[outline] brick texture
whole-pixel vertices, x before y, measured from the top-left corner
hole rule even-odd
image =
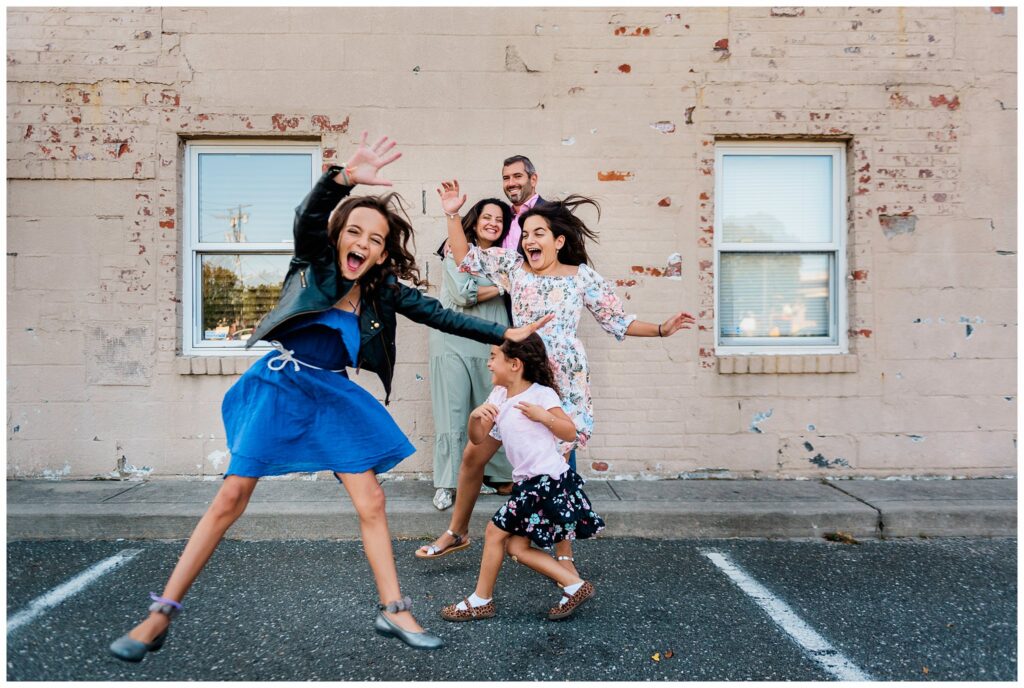
[[[1016,8],[780,7],[657,9],[555,8],[519,13],[487,8],[11,8],[7,10],[8,122],[8,477],[88,477],[112,474],[216,476],[225,466],[219,399],[252,357],[182,358],[182,156],[189,137],[303,138],[343,158],[363,129],[393,135],[406,156],[388,171],[398,191],[412,203],[420,263],[438,267],[430,252],[445,232],[433,189],[440,179],[457,175],[470,198],[499,194],[500,159],[525,152],[538,164],[542,195],[595,194],[604,206],[594,264],[641,319],[657,321],[682,308],[697,316],[698,326],[671,339],[613,341],[586,315],[581,331],[591,362],[596,425],[593,443],[579,455],[582,473],[612,478],[690,474],[793,476],[805,475],[1000,474],[1015,471],[1016,357]],[[714,143],[723,137],[843,141],[847,148],[849,355],[717,357],[713,346]],[[433,437],[425,330],[403,320],[391,412],[419,450],[397,470],[412,475],[429,475]],[[377,378],[363,373],[353,379],[382,398]]]

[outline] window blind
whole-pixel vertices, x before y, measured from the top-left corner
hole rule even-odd
[[[827,253],[722,253],[720,261],[720,305],[719,322],[721,339],[755,337],[825,337],[829,335],[831,315],[830,282],[832,255]]]

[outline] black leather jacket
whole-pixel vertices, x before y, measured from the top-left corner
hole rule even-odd
[[[353,188],[338,184],[332,179],[342,168],[330,167],[298,207],[293,229],[295,254],[291,260],[277,306],[261,319],[246,345],[247,349],[260,340],[271,340],[289,320],[300,315],[323,311],[334,306],[354,283],[342,278],[337,262],[336,249],[328,241],[327,226],[330,213]],[[373,293],[362,292],[360,319],[361,343],[356,367],[378,373],[385,390],[385,405],[389,402],[396,355],[395,339],[396,313],[444,332],[491,344],[501,344],[505,326],[445,309],[438,301],[388,276]]]

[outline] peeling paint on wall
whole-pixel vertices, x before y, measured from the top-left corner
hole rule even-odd
[[[538,70],[530,68],[519,54],[515,45],[506,45],[505,66],[506,71],[515,72],[536,73]]]
[[[677,281],[681,281],[682,265],[682,258],[679,252],[669,255],[664,276]]]
[[[154,337],[152,324],[146,323],[133,324],[120,323],[94,323],[85,325],[88,384],[107,385],[150,385],[153,363]]]
[[[665,269],[657,267],[651,266],[633,265],[635,266],[631,266],[631,273],[636,274],[644,274],[656,277],[660,277],[665,275]]]
[[[153,468],[149,466],[137,466],[130,464],[124,464],[123,473],[127,474],[129,480],[144,480],[153,470]]]
[[[831,460],[827,459],[821,452],[818,452],[807,460],[817,467],[823,468],[844,467],[849,468],[850,466],[847,460],[841,456]],[[815,451],[814,447],[808,440],[802,444],[806,451],[811,452]]]
[[[635,26],[631,31],[629,27],[623,26],[618,26],[613,33],[616,36],[647,37],[651,36],[651,27]]]
[[[769,419],[773,413],[773,409],[770,409],[765,412],[759,412],[754,415],[750,425],[750,431],[756,433],[763,433],[759,426],[762,423]]]
[[[206,459],[211,465],[214,471],[219,472],[221,464],[228,458],[228,452],[223,450],[214,450],[207,455]]]
[[[850,467],[848,461],[842,457],[838,457],[832,460],[826,459],[821,453],[817,453],[816,455],[808,459],[809,462],[818,467],[823,468],[843,467],[848,468]]]
[[[888,240],[898,235],[911,234],[916,230],[917,217],[912,215],[879,215],[879,221],[884,235]]]
[[[311,117],[311,124],[317,127],[320,131],[325,132],[344,133],[348,131],[350,119],[347,115],[340,124],[332,124],[330,118],[325,115],[315,115]]]
[[[952,99],[948,99],[945,94],[941,94],[938,96],[929,96],[932,107],[939,108],[943,106],[946,106],[948,110],[955,110],[959,108],[960,104],[959,97],[955,94]]]
[[[65,463],[61,469],[52,469],[46,468],[41,471],[41,477],[46,480],[56,481],[71,474],[71,467],[69,463]]]

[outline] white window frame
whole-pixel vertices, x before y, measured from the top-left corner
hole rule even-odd
[[[847,222],[846,167],[846,146],[844,142],[717,141],[715,147],[714,288],[715,317],[714,322],[716,355],[795,355],[842,354],[848,352],[846,265]],[[724,155],[761,155],[782,156],[828,155],[832,157],[833,235],[831,242],[797,243],[744,243],[723,241],[721,204],[723,199],[724,169]],[[830,265],[830,329],[836,337],[771,337],[749,338],[738,344],[723,343],[719,321],[721,288],[719,284],[721,253],[777,253],[781,252],[802,254],[811,253],[829,253],[835,256]]]
[[[311,179],[315,182],[321,175],[322,157],[320,143],[314,142],[209,139],[186,142],[184,173],[184,221],[182,249],[182,355],[244,356],[269,350],[269,344],[259,344],[246,351],[244,341],[228,342],[203,342],[201,336],[201,290],[195,281],[201,273],[199,256],[213,254],[274,254],[290,255],[295,251],[292,236],[280,242],[255,242],[247,243],[199,242],[198,173],[199,154],[204,153],[264,153],[277,154],[298,153],[311,155]],[[295,206],[302,200],[295,198]]]

